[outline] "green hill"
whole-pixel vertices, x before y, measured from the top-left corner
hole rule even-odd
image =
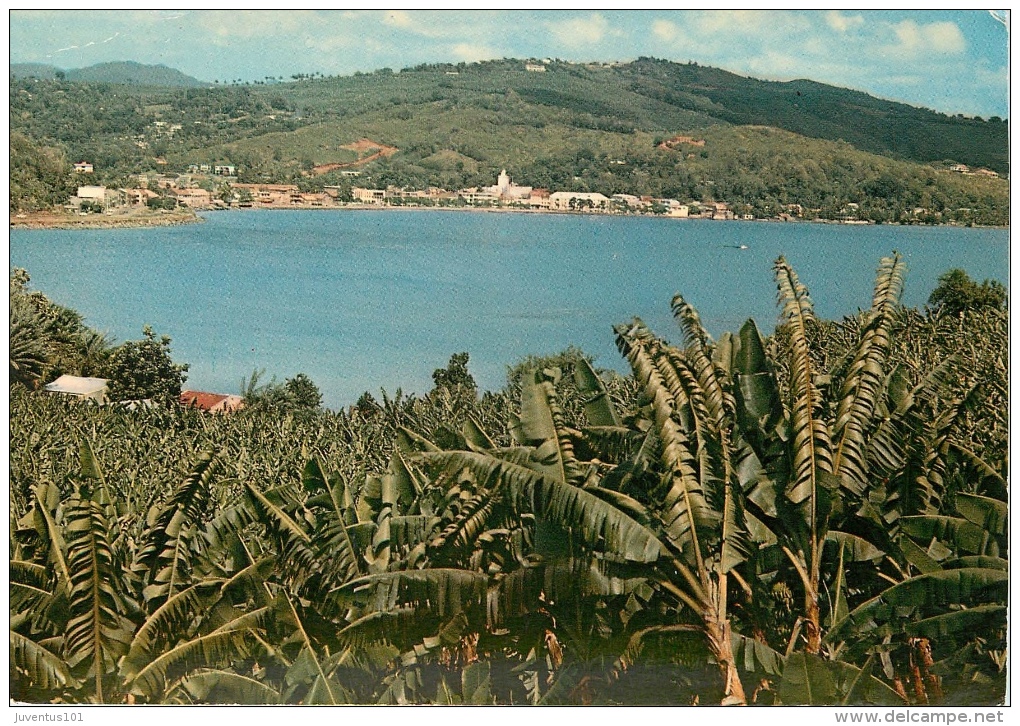
[[[151,86],[200,88],[210,85],[164,65],[148,65],[132,62],[113,62],[99,64],[84,68],[66,71],[67,80],[94,83],[125,84]]]
[[[10,74],[12,78],[64,79],[75,82],[121,84],[146,86],[195,88],[206,87],[212,84],[200,81],[177,70],[163,65],[149,65],[128,61],[103,63],[79,69],[64,70],[52,65],[31,63],[19,64],[10,64]]]
[[[59,73],[63,71],[55,66],[49,64],[35,63],[18,63],[10,65],[10,77],[21,79],[33,78],[42,79],[56,79]]]
[[[11,129],[96,164],[97,178],[113,181],[129,173],[155,169],[155,159],[166,159],[165,169],[183,171],[188,164],[226,162],[238,165],[241,181],[298,181],[309,187],[339,180],[340,176],[308,177],[315,165],[348,163],[357,158],[347,146],[363,138],[398,148],[398,153],[360,166],[365,184],[458,188],[490,183],[500,168],[508,168],[519,183],[574,191],[626,192],[688,199],[739,202],[759,211],[791,203],[823,211],[853,204],[890,210],[980,209],[977,219],[1004,223],[1008,215],[1008,182],[950,173],[952,162],[1008,173],[1007,123],[999,119],[983,120],[950,116],[810,81],[766,82],[694,64],[641,59],[629,64],[545,63],[543,72],[528,71],[524,60],[429,65],[342,77],[305,77],[292,82],[182,89],[25,79],[11,80]],[[660,142],[687,136],[705,146],[679,143],[660,149]]]

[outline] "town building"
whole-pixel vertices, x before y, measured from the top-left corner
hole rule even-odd
[[[497,179],[496,185],[485,188],[480,192],[489,194],[496,199],[509,201],[526,199],[531,195],[532,187],[528,186],[520,186],[513,183],[505,168],[503,169]]]
[[[727,204],[723,202],[715,202],[708,205],[710,214],[710,218],[717,220],[733,220],[735,217],[733,212],[729,208]]]
[[[74,163],[74,171],[77,173],[81,173],[90,174],[94,173],[94,167],[92,163],[83,161]]]
[[[77,188],[76,196],[82,200],[90,200],[102,202],[107,198],[107,188],[103,186],[81,186]]]
[[[120,192],[123,196],[127,205],[146,205],[149,200],[160,196],[155,192],[146,188],[132,188],[130,189],[119,189]]]
[[[611,201],[621,206],[631,209],[636,210],[644,207],[644,205],[639,197],[628,194],[615,194],[611,196]]]
[[[610,200],[600,193],[574,192],[556,192],[549,195],[550,209],[559,210],[583,210],[602,211],[608,207]]]
[[[352,196],[355,201],[367,204],[383,204],[387,196],[387,191],[382,189],[373,189],[354,187],[352,190]]]
[[[529,207],[541,209],[548,209],[550,206],[550,199],[551,193],[548,189],[540,188],[535,188],[531,193],[526,201]]]
[[[459,193],[460,198],[469,204],[482,204],[489,206],[498,203],[502,197],[496,192],[492,191],[493,187],[487,187],[482,189],[472,188],[461,190]]]
[[[207,208],[212,206],[213,196],[211,192],[200,188],[190,188],[186,189],[178,189],[175,194],[178,203],[193,208]]]
[[[179,402],[182,407],[192,407],[210,413],[227,413],[238,410],[244,407],[244,402],[242,397],[235,395],[223,394],[189,390],[181,391]]]
[[[81,209],[82,205],[87,203],[92,204],[97,204],[103,207],[115,206],[121,203],[123,199],[118,190],[113,189],[109,189],[104,186],[97,186],[91,185],[78,187],[75,196],[70,197],[65,207],[72,210]]]
[[[274,184],[232,183],[230,187],[236,191],[246,190],[252,198],[252,203],[261,206],[288,206],[292,204],[295,195],[300,196],[300,191],[296,185]],[[242,206],[247,206],[247,203],[241,203]]]

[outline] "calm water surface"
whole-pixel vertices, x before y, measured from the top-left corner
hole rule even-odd
[[[191,363],[188,387],[234,394],[255,368],[281,380],[303,371],[319,385],[328,407],[352,404],[363,391],[424,392],[431,388],[431,373],[458,351],[470,352],[469,368],[484,389],[503,385],[507,366],[530,354],[552,354],[572,344],[596,355],[596,365],[625,370],[614,343],[613,325],[640,316],[661,336],[680,339],[668,307],[673,294],[680,291],[698,310],[713,335],[736,329],[750,316],[768,333],[777,319],[771,263],[784,254],[810,290],[818,315],[834,319],[868,306],[878,259],[898,249],[908,263],[905,304],[923,306],[941,272],[960,266],[976,279],[992,278],[1008,284],[1008,230],[702,221],[588,216],[404,211],[254,211],[212,213],[204,224],[163,228],[73,231],[11,230],[10,263],[29,270],[34,288],[84,314],[87,323],[119,340],[140,338],[143,324],[172,337],[173,358]]]

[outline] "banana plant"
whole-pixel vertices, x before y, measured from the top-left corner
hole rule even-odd
[[[207,576],[194,567],[200,555],[194,537],[218,462],[213,455],[201,455],[196,466],[146,524],[119,516],[100,463],[87,439],[80,446],[80,467],[73,490],[63,499],[55,485],[41,482],[35,489],[35,502],[14,533],[15,558],[12,562],[12,651],[16,689],[28,692],[48,691],[48,698],[110,703],[139,700],[160,701],[194,668],[225,667],[248,656],[259,645],[253,637],[269,614],[269,606],[248,608],[246,592],[266,571],[265,563],[229,578]],[[141,546],[124,533],[138,530]],[[133,560],[136,564],[129,574],[124,564]]]

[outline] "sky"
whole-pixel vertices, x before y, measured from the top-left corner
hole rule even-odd
[[[646,56],[718,67],[744,75],[771,80],[806,78],[952,114],[1008,117],[1008,26],[984,10],[960,11],[819,11],[529,10],[459,11],[422,10],[370,11],[312,10],[160,10],[12,10],[9,17],[11,62],[40,62],[68,69],[121,60],[168,65],[203,81],[254,80],[305,73],[344,75],[387,67],[397,69],[424,63],[474,61],[503,58],[555,58],[571,61],[625,61]]]

